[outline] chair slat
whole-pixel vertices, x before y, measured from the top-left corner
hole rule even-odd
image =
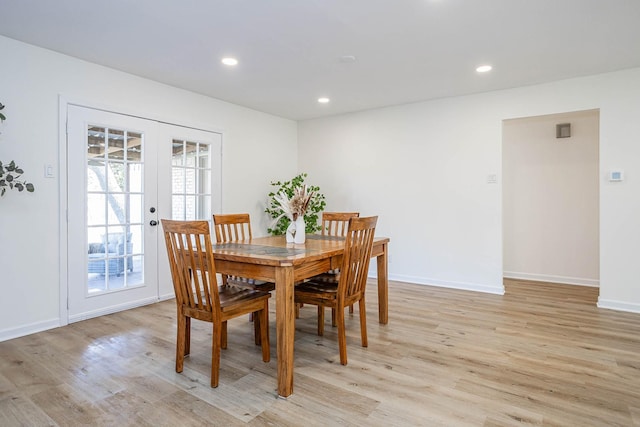
[[[346,235],[350,218],[359,216],[359,212],[323,212],[322,217],[321,235],[340,236],[344,237]]]

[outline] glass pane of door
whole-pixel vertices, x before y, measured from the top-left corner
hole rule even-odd
[[[87,185],[87,294],[93,294],[118,290],[144,284],[142,226],[144,195],[142,194],[144,170],[144,135],[139,132],[125,129],[109,128],[87,123],[87,163],[86,167]]]
[[[212,220],[211,201],[211,167],[209,154],[210,150],[209,143],[194,142],[186,140],[172,139],[172,220]]]

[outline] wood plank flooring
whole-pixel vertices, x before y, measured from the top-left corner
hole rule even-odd
[[[324,337],[316,336],[316,308],[304,307],[296,324],[294,395],[286,400],[276,398],[275,314],[271,313],[272,361],[263,364],[259,347],[253,344],[252,325],[244,318],[229,323],[229,348],[222,353],[219,388],[209,388],[211,325],[194,320],[191,351],[181,375],[174,372],[175,302],[168,301],[0,343],[0,426],[205,426],[321,425],[372,426],[640,426],[640,315],[596,308],[597,288],[507,280],[505,296],[501,296],[394,282],[390,283],[390,322],[384,326],[378,324],[375,282],[368,284],[368,318],[369,348],[361,348],[357,313],[347,317],[349,365],[340,366],[336,330],[327,323]]]

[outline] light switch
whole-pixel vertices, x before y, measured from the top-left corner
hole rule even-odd
[[[44,177],[47,178],[54,178],[55,176],[54,170],[54,166],[51,164],[45,164],[44,169]]]

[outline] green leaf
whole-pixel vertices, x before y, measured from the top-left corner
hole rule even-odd
[[[29,192],[34,192],[35,189],[33,184],[31,183],[27,183],[26,186],[26,190]]]

